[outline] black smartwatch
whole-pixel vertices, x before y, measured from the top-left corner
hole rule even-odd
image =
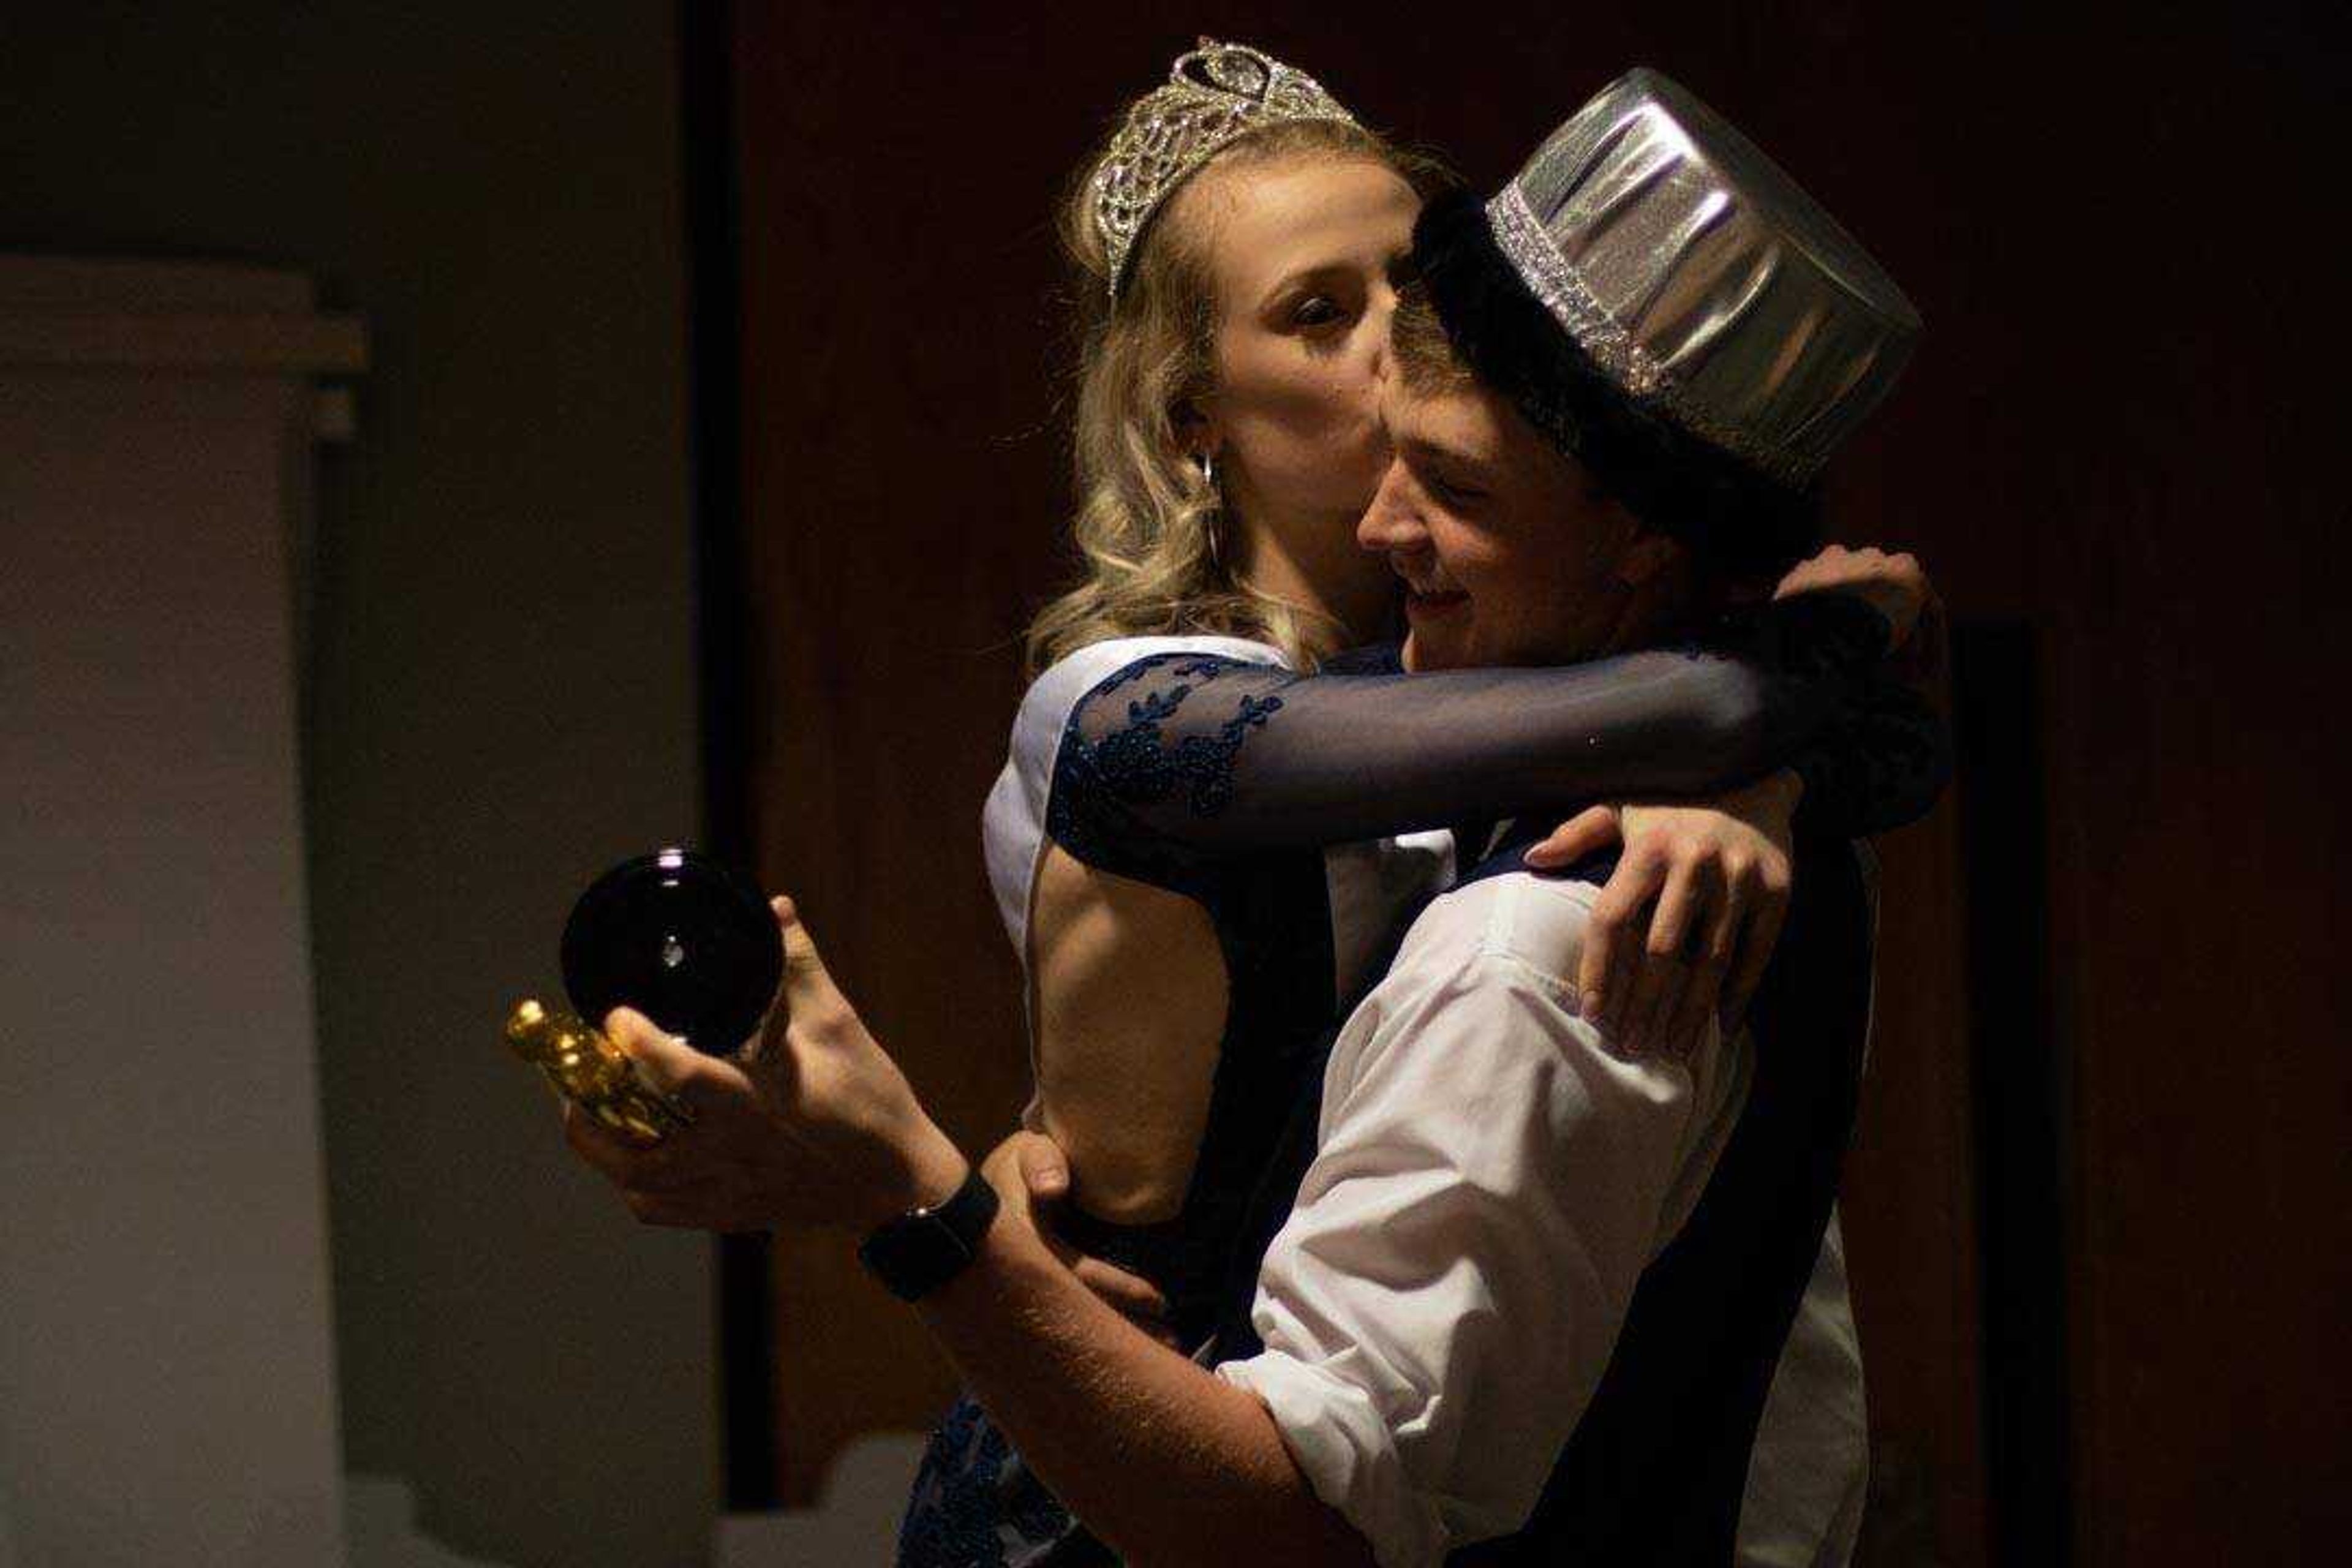
[[[947,1282],[971,1262],[1001,1205],[997,1194],[975,1165],[957,1191],[939,1205],[913,1209],[875,1229],[858,1247],[859,1261],[897,1298],[914,1302]]]

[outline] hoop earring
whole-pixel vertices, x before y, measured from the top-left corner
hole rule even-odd
[[[1223,545],[1223,511],[1222,495],[1218,489],[1213,452],[1204,450],[1196,454],[1196,462],[1209,503],[1206,523],[1207,544],[1213,566],[1222,574],[1225,570]]]

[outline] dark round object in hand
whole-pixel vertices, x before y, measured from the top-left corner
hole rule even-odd
[[[691,850],[667,848],[621,863],[593,882],[574,905],[562,937],[561,963],[566,990],[580,1016],[600,1027],[612,1008],[626,1005],[647,1016],[661,1028],[717,1057],[732,1053],[758,1029],[782,979],[782,952],[774,915],[751,879]]]

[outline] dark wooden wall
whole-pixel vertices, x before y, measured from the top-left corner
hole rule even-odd
[[[1839,533],[1919,549],[1976,648],[1970,787],[1889,845],[1878,1056],[1848,1185],[1849,1231],[1879,1446],[1874,1561],[2128,1563],[2310,1561],[2347,1529],[2345,1139],[2352,1079],[2332,993],[2343,725],[2325,703],[2346,676],[2340,194],[2341,43],[2316,12],[2145,8],[2047,22],[1972,9],[1704,0],[1666,13],[1519,4],[1444,9],[1194,7],[1187,25],[1267,46],[1315,72],[1368,119],[1438,145],[1488,187],[1590,90],[1634,62],[1667,69],[1748,130],[1876,250],[1923,308],[1930,331],[1908,381],[1842,465]],[[1051,204],[1092,132],[1190,37],[1102,6],[954,7],[742,2],[732,10],[740,186],[742,489],[756,616],[749,680],[754,839],[768,882],[799,896],[836,970],[959,1135],[976,1148],[1011,1121],[1024,1079],[1015,976],[980,872],[975,819],[1018,694],[1017,631],[1055,581],[1064,497]],[[929,1422],[948,1384],[910,1315],[891,1309],[832,1239],[782,1237],[775,1262],[782,1490],[805,1500],[848,1435]]]

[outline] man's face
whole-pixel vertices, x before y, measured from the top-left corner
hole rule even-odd
[[[1538,433],[1504,399],[1474,385],[1430,395],[1412,395],[1392,376],[1382,395],[1382,416],[1394,458],[1357,532],[1363,548],[1384,554],[1407,588],[1405,668],[1415,670],[1574,662],[1607,651],[1618,633],[1626,596],[1613,568],[1637,528],[1629,513],[1599,493],[1586,470]]]

